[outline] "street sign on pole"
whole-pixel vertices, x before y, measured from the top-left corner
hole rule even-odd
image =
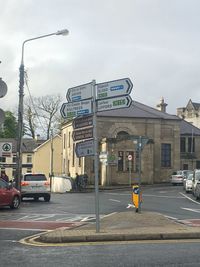
[[[76,156],[79,157],[94,156],[94,141],[93,139],[91,140],[84,141],[82,142],[76,143],[75,152],[76,152]]]
[[[85,127],[92,126],[93,124],[93,116],[89,115],[91,116],[88,116],[78,117],[74,119],[72,124],[74,129],[84,128]]]
[[[73,141],[78,141],[86,139],[90,139],[93,138],[93,127],[89,127],[91,128],[78,129],[80,130],[73,131],[72,135]]]
[[[97,110],[100,111],[104,111],[116,109],[123,108],[127,108],[131,106],[132,100],[130,96],[129,95],[127,96],[123,96],[119,97],[111,98],[100,100],[97,101]]]
[[[80,115],[87,115],[92,113],[92,101],[90,100],[84,100],[82,101],[66,103],[63,103],[60,110],[61,116],[65,119],[75,118],[76,117]]]
[[[113,97],[125,95],[129,95],[130,94],[133,87],[133,85],[130,79],[128,78],[124,78],[126,79],[123,79],[112,81],[97,84],[97,100],[99,99],[103,99]]]
[[[68,102],[80,101],[81,100],[92,98],[92,83],[88,83],[86,84],[71,88],[68,89],[66,96]]]

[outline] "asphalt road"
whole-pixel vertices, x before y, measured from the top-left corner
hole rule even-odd
[[[144,266],[199,266],[199,241],[164,242],[139,242],[121,243],[91,244],[71,246],[36,247],[23,244],[18,242],[23,238],[40,232],[49,227],[52,229],[56,228],[58,223],[64,226],[75,227],[82,222],[95,223],[95,196],[93,192],[79,193],[52,194],[52,201],[49,203],[42,201],[35,202],[31,200],[22,202],[21,208],[17,210],[12,210],[5,208],[0,208],[0,266],[52,266],[60,265],[61,266]],[[182,222],[190,220],[200,220],[200,202],[195,201],[191,194],[185,194],[181,186],[145,186],[143,189],[143,198],[142,211],[155,211],[163,214],[175,220],[181,220]],[[107,190],[99,193],[100,212],[101,216],[114,212],[123,211],[130,207],[131,201],[131,190]]]
[[[92,267],[113,266],[117,267],[128,266],[145,266],[149,267],[154,266],[199,266],[199,242],[191,241],[178,241],[142,242],[111,243],[93,244],[80,244],[65,246],[61,244],[61,246],[40,247],[24,245],[19,242],[18,241],[22,238],[35,232],[10,230],[14,238],[10,238],[10,233],[8,236],[6,231],[0,229],[0,260],[0,266],[3,267],[5,266],[10,267],[14,266],[23,267],[31,266],[32,267],[41,267],[70,266],[74,267],[78,266],[85,267]]]

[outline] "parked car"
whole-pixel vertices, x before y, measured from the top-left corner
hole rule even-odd
[[[200,199],[200,181],[198,181],[196,185],[195,192],[194,190],[194,195],[196,199],[196,200]]]
[[[183,179],[183,187],[186,192],[187,193],[188,193],[192,191],[192,186],[193,172],[192,173],[188,173],[186,178]]]
[[[180,170],[173,172],[173,174],[171,176],[171,181],[172,185],[176,185],[180,184],[179,185],[183,184],[183,179],[186,178],[187,174],[192,171],[189,170]]]
[[[0,206],[10,206],[10,208],[15,209],[19,208],[21,199],[21,195],[19,191],[10,184],[5,181],[4,180],[0,178]]]
[[[43,197],[46,202],[50,201],[51,196],[50,183],[47,179],[45,175],[40,173],[36,174],[30,173],[26,173],[28,174],[24,174],[22,179],[21,182],[21,197],[23,199],[25,197],[29,198],[33,198],[37,201],[40,197]]]
[[[200,169],[195,169],[193,174],[192,187],[192,192],[194,196],[195,194],[197,184],[200,180]]]

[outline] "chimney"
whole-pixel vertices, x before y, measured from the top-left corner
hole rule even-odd
[[[164,102],[164,98],[163,97],[160,99],[160,103],[156,106],[159,111],[167,113],[166,112],[166,106],[169,105]]]
[[[35,138],[36,141],[40,140],[40,134],[37,134]]]

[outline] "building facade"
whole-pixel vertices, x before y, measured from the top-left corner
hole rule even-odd
[[[33,159],[33,172],[36,173],[43,173],[48,177],[56,175],[60,175],[62,172],[62,143],[61,136],[59,135],[55,135],[54,137],[46,141],[39,146],[33,150],[34,154]]]
[[[0,158],[0,172],[6,172],[10,180],[14,179],[16,174],[17,162],[16,164],[17,150],[17,140],[12,138],[0,138],[0,142],[1,146],[6,145],[12,149],[6,151],[2,151]],[[33,150],[44,142],[44,140],[38,140],[22,138],[22,173],[32,172],[33,166],[33,154],[34,154]]]
[[[99,154],[105,154],[104,159],[99,162],[99,184],[104,185],[125,184],[134,183],[138,178],[140,167],[141,169],[141,178],[143,183],[150,184],[169,181],[169,177],[174,170],[181,169],[180,147],[181,125],[182,121],[179,117],[162,112],[145,105],[135,101],[129,108],[102,112],[98,112],[97,117],[97,135],[99,146]],[[72,138],[73,134],[72,122],[68,122],[63,126],[62,131],[63,162],[62,164],[63,172],[70,173],[73,177],[76,173],[80,174],[87,173],[89,178],[89,183],[94,183],[94,157],[77,158],[75,151],[76,145]],[[140,160],[138,155],[137,142],[140,137],[146,140],[141,153],[141,163],[139,167]]]
[[[192,102],[191,98],[186,106],[187,107],[177,108],[177,116],[178,116],[183,119],[187,121],[192,124],[198,128],[200,128],[200,103],[198,103]]]

